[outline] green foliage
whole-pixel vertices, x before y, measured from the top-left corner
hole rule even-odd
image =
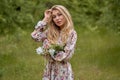
[[[73,19],[75,26],[78,26],[83,27],[89,29],[90,27],[93,28],[97,26],[96,30],[102,27],[103,27],[107,29],[109,28],[115,31],[119,32],[120,30],[120,17],[119,12],[120,14],[120,7],[119,9],[120,3],[120,1],[118,0],[82,0],[68,0],[70,1],[64,0],[60,0],[56,1],[52,0],[27,0],[29,1],[21,0],[1,0],[0,7],[0,33],[5,33],[5,34],[13,32],[14,34],[14,32],[18,27],[22,29],[33,29],[33,27],[36,23],[39,20],[43,18],[43,14],[45,9],[47,9],[56,4],[59,4],[65,6],[70,12],[73,18]]]
[[[33,13],[35,12],[36,8],[35,9],[36,3],[34,2],[33,4],[33,1],[29,1],[19,0],[15,1],[17,0],[1,0],[0,7],[1,12],[0,13],[0,24],[1,22],[0,27],[1,25],[0,33],[7,33],[14,32],[15,29],[19,27],[24,29],[32,27],[30,26],[33,25],[34,20],[33,16],[34,17]]]
[[[120,14],[119,16],[120,10],[120,0],[67,0],[57,0],[59,1],[51,0],[1,0],[0,3],[0,34],[6,34],[4,35],[0,35],[0,80],[40,80],[42,77],[44,66],[44,62],[45,64],[44,58],[36,54],[35,50],[39,45],[40,47],[41,43],[37,43],[32,40],[30,34],[33,30],[34,26],[37,22],[39,20],[43,18],[43,14],[45,9],[47,9],[56,4],[60,4],[65,6],[70,12],[72,16],[75,26],[75,28],[78,34],[78,38],[76,46],[75,53],[70,61],[72,65],[74,73],[75,79],[76,80],[119,80],[120,72],[120,68],[119,70],[120,64],[119,65],[120,59],[120,45],[119,43],[120,39],[120,35],[116,34],[116,32],[120,32]]]
[[[51,46],[52,48],[53,49],[57,51],[61,51],[64,50],[64,46],[62,44],[61,46],[57,44],[55,44]]]

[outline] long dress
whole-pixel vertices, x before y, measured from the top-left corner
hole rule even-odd
[[[69,59],[71,58],[74,53],[75,45],[76,45],[77,35],[75,30],[73,30],[71,31],[69,36],[65,47],[64,46],[64,51],[60,51],[54,56],[49,56],[51,55],[45,56],[48,61],[46,65],[46,69],[45,67],[44,72],[42,80],[74,80],[74,78],[72,68],[70,62],[69,64]],[[39,21],[35,27],[40,29],[38,30],[40,31],[36,31],[35,33],[35,31],[31,34],[32,38],[38,41],[42,41],[43,42],[43,46],[49,46],[50,44],[48,40],[47,41],[47,37],[46,35],[47,31],[42,32],[44,31],[42,30],[46,28],[45,27],[46,23],[42,21]],[[59,37],[58,43],[61,44],[62,44],[61,37]]]

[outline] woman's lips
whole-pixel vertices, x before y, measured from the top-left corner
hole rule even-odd
[[[58,21],[57,24],[60,24],[61,22],[62,21]]]

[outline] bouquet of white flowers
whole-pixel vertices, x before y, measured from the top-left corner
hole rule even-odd
[[[64,46],[56,44],[52,45],[50,45],[52,46],[48,49],[43,48],[45,47],[38,47],[36,50],[37,54],[45,55],[46,54],[50,54],[51,56],[55,56],[59,51],[63,51],[64,50]]]

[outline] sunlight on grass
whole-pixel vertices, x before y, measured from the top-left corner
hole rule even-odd
[[[120,64],[119,65],[120,60],[120,46],[119,42],[120,40],[120,36],[112,33],[106,32],[106,34],[101,34],[98,32],[92,32],[88,30],[81,29],[77,29],[78,27],[76,29],[78,34],[78,38],[76,46],[75,54],[74,54],[72,60],[71,58],[71,63],[73,68],[75,80],[119,80],[120,72],[120,68],[119,70]],[[44,66],[44,62],[45,62],[43,57],[37,54],[36,55],[35,49],[42,44],[38,42],[34,42],[31,38],[30,33],[31,31],[26,32],[19,30],[15,33],[17,34],[11,35],[1,36],[0,43],[1,44],[0,49],[0,80],[41,80],[43,72]]]

